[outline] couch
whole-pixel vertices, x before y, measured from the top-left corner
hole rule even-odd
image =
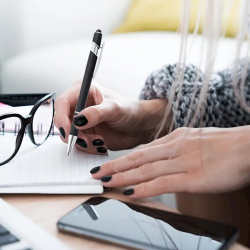
[[[138,99],[140,91],[148,75],[153,71],[168,63],[174,63],[178,60],[180,40],[180,34],[171,32],[139,32],[123,34],[112,34],[113,30],[122,22],[131,1],[127,0],[120,1],[112,0],[72,1],[66,0],[60,1],[60,9],[56,4],[58,0],[51,1],[47,0],[42,1],[38,4],[30,0],[19,1],[17,5],[9,14],[1,17],[1,13],[10,5],[12,0],[2,0],[0,11],[0,16],[5,23],[13,25],[4,28],[0,26],[0,33],[5,35],[0,43],[0,60],[1,64],[0,79],[0,93],[30,93],[55,92],[58,96],[76,80],[82,78],[90,48],[92,36],[95,30],[101,28],[104,34],[105,45],[101,62],[96,78],[100,84],[134,100]],[[218,49],[218,59],[215,66],[215,70],[224,68],[234,59],[236,47],[231,39],[222,39]],[[199,60],[202,40],[199,36],[195,37],[190,36],[189,41],[192,48],[188,54],[187,61],[199,65]],[[10,29],[16,32],[14,37],[9,35]],[[14,17],[15,22],[11,21]]]

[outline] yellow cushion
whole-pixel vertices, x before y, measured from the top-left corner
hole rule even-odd
[[[120,33],[140,31],[177,31],[180,25],[181,1],[183,0],[133,0],[126,17],[124,23],[113,32]],[[224,0],[223,14],[222,19],[223,19],[222,26],[223,30],[226,29],[225,36],[235,36],[237,33],[239,25],[239,12],[240,4],[241,0]],[[192,0],[191,4],[189,24],[189,32],[193,32],[196,25],[196,21],[198,17],[199,9],[201,12],[201,20],[199,26],[199,32],[203,31],[202,30],[202,25],[204,17],[206,1],[202,0]],[[232,5],[228,4],[232,1]]]

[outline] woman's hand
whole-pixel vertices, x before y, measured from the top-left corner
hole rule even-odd
[[[128,155],[104,164],[100,167],[92,169],[93,177],[102,180],[104,186],[109,187],[134,186],[124,191],[124,195],[129,195],[133,198],[139,198],[158,195],[165,193],[187,192],[194,193],[209,193],[226,192],[238,189],[248,184],[250,180],[250,126],[240,127],[227,129],[211,128],[197,129],[181,128],[162,138],[141,147]]]
[[[166,100],[157,100],[136,102],[132,102],[121,96],[104,88],[96,83],[92,83],[89,93],[86,108],[77,115],[74,119],[74,123],[79,130],[78,140],[75,146],[79,149],[91,153],[97,154],[106,153],[107,149],[116,150],[132,148],[138,145],[149,141],[149,137],[158,124],[164,112],[166,104]],[[54,119],[54,123],[61,133],[61,139],[67,144],[70,129],[81,86],[81,81],[77,81],[73,86],[56,99],[55,106],[56,113]]]

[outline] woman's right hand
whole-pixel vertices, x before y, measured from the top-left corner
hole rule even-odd
[[[150,136],[157,126],[164,112],[166,104],[166,100],[154,100],[133,102],[111,91],[106,89],[98,84],[92,82],[87,101],[86,108],[79,113],[76,118],[73,117],[81,86],[81,81],[77,81],[66,91],[62,95],[58,97],[55,103],[55,112],[54,123],[61,133],[61,138],[63,142],[67,143],[71,125],[74,118],[74,123],[79,130],[78,139],[75,147],[81,150],[96,154],[102,153],[106,153],[107,149],[114,150],[118,150],[132,148],[140,144],[149,142]]]

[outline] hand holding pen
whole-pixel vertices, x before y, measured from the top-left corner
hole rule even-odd
[[[100,49],[101,45],[102,35],[101,30],[97,30],[94,35],[92,43],[92,48],[89,54],[89,56],[85,71],[79,96],[74,115],[75,116],[83,109],[84,109],[86,104],[90,87],[94,73],[97,61],[98,55],[98,50]],[[70,133],[68,140],[68,144],[67,153],[69,155],[76,142],[78,135],[78,130],[72,122]]]
[[[93,80],[89,90],[87,102],[84,108],[75,116],[74,113],[79,94],[82,87],[82,81],[78,80],[68,89],[59,96],[55,102],[55,110],[54,123],[61,134],[61,140],[65,143],[69,143],[68,139],[72,125],[78,130],[78,137],[75,145],[77,149],[90,154],[106,154],[107,149],[114,150],[121,150],[135,147],[141,144],[147,143],[151,138],[152,128],[156,127],[159,123],[161,118],[160,114],[165,112],[165,108],[166,104],[165,100],[151,100],[146,102],[138,101],[132,101],[100,85]],[[114,83],[118,81],[118,79],[114,79]]]

